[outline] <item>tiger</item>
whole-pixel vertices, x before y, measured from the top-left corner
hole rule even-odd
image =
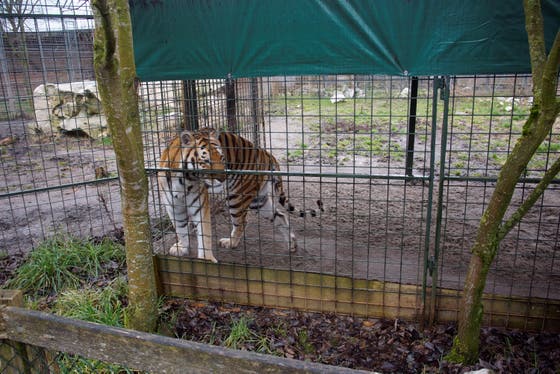
[[[204,129],[198,132],[185,131],[173,139],[161,155],[157,177],[167,213],[171,220],[179,241],[169,249],[169,255],[184,256],[189,253],[189,221],[195,225],[197,234],[198,258],[218,262],[212,251],[212,230],[209,197],[206,179],[210,177],[223,181],[225,177],[223,173],[225,166],[223,155],[215,130],[210,129]],[[221,173],[201,175],[197,170],[213,170]]]
[[[219,246],[226,248],[238,248],[244,232],[249,209],[258,210],[260,216],[272,222],[287,242],[290,252],[297,251],[297,242],[286,214],[279,210],[276,201],[289,213],[294,210],[284,191],[281,176],[271,173],[248,174],[235,171],[280,171],[279,163],[271,153],[261,148],[254,146],[252,142],[231,132],[222,132],[216,136],[216,129],[204,128],[195,132],[185,131],[172,141],[170,145],[162,154],[158,176],[159,185],[165,196],[167,212],[174,224],[179,241],[169,251],[170,255],[185,256],[188,252],[188,223],[189,217],[197,227],[198,251],[198,258],[217,262],[212,253],[212,233],[209,198],[209,189],[214,193],[225,191],[227,195],[226,199],[233,228],[229,237],[218,239]],[[218,171],[215,173],[195,173],[202,169]],[[230,170],[234,172],[225,174],[223,170]]]

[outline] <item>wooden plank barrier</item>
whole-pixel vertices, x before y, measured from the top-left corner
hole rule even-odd
[[[232,264],[213,263],[192,259],[158,255],[156,261],[161,290],[167,296],[236,303],[246,305],[287,308],[316,312],[331,312],[365,317],[413,320],[418,320],[422,309],[421,290],[420,285],[409,285],[375,280],[353,279],[349,277],[298,271],[282,270]],[[485,313],[483,323],[488,326],[518,328],[530,331],[560,331],[560,300],[503,296],[484,293],[483,300]],[[436,302],[436,320],[440,322],[452,322],[457,320],[461,291],[440,288]]]
[[[6,323],[0,314],[0,373],[7,374],[32,373],[42,373],[49,372],[47,364],[48,364],[47,352],[37,347],[29,346],[17,341],[10,340],[6,333]],[[0,313],[8,306],[23,307],[23,293],[19,290],[14,290],[0,289]]]
[[[0,312],[0,333],[9,340],[41,347],[49,350],[79,355],[91,359],[95,359],[124,366],[129,368],[156,373],[283,373],[364,373],[366,372],[256,353],[214,346],[119,328],[81,321],[17,307],[1,307]]]

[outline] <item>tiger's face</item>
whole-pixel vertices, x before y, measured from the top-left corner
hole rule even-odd
[[[196,132],[185,131],[181,133],[180,137],[184,163],[184,168],[191,170],[209,170],[218,171],[218,173],[205,173],[200,176],[203,178],[216,179],[223,183],[226,177],[224,172],[225,168],[225,162],[222,150],[215,129],[203,128]]]

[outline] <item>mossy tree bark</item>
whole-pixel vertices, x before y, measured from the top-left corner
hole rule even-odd
[[[128,5],[128,0],[92,0],[91,4],[95,15],[94,65],[99,92],[112,137],[119,172],[121,187],[123,223],[125,234],[129,290],[129,306],[126,311],[125,323],[128,328],[145,331],[154,331],[157,315],[157,293],[151,243],[151,234],[148,211],[148,183],[144,166],[141,130],[138,108],[137,82],[133,51],[131,24]]]
[[[504,218],[519,179],[539,146],[551,131],[560,110],[560,102],[556,96],[557,81],[560,61],[560,30],[558,30],[550,52],[547,57],[545,45],[543,19],[539,0],[524,0],[524,6],[531,61],[534,99],[530,115],[523,128],[523,132],[506,161],[500,173],[493,193],[487,208],[482,216],[474,245],[465,283],[459,317],[459,329],[451,351],[447,359],[454,362],[471,363],[478,359],[480,332],[483,314],[482,297],[489,269],[496,255],[501,241],[507,234],[523,217],[539,198],[553,178],[557,175],[560,169],[560,160],[556,160],[546,172],[542,180],[517,210],[506,221]]]

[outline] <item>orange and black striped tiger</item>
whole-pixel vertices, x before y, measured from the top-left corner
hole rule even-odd
[[[162,154],[159,165],[161,169],[158,173],[158,181],[167,212],[175,228],[179,241],[169,249],[169,254],[180,256],[187,255],[189,251],[189,222],[193,223],[196,227],[197,232],[198,258],[205,259],[217,262],[212,252],[212,231],[208,190],[204,178],[214,178],[224,180],[225,174],[207,174],[197,173],[196,170],[215,170],[223,172],[225,167],[221,148],[215,130],[205,129],[198,132],[185,131],[171,141],[171,143]]]
[[[212,253],[210,210],[208,195],[209,185],[215,191],[225,189],[233,228],[230,237],[219,239],[220,246],[227,248],[236,248],[239,244],[245,228],[248,209],[258,209],[261,216],[273,222],[288,244],[291,252],[297,249],[295,236],[290,228],[287,216],[279,210],[276,201],[292,211],[293,207],[288,203],[283,189],[281,176],[270,173],[250,174],[237,171],[280,171],[279,164],[273,155],[265,150],[254,146],[250,141],[232,133],[223,132],[217,137],[215,130],[205,128],[195,132],[184,132],[163,152],[160,165],[163,170],[158,173],[159,184],[167,202],[166,209],[175,226],[179,242],[169,249],[172,255],[186,255],[188,251],[188,225],[189,219],[197,226],[198,250],[198,257],[216,261]],[[221,171],[223,173],[195,173],[201,169]],[[226,176],[223,172],[224,168],[233,171]],[[217,186],[213,179],[222,182]]]

